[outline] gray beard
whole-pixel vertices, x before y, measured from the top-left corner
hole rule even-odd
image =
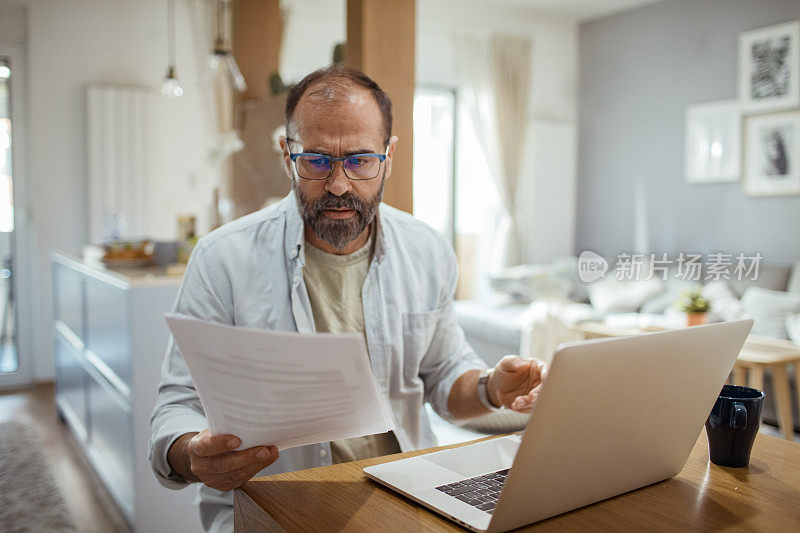
[[[336,196],[328,192],[311,202],[301,191],[293,178],[292,185],[300,213],[304,221],[318,237],[324,240],[338,251],[342,250],[353,241],[367,228],[374,218],[381,202],[385,183],[385,169],[379,191],[374,197],[365,202],[361,197],[351,191],[341,196]],[[345,208],[354,210],[355,214],[347,219],[331,219],[324,214],[324,210],[331,208]]]

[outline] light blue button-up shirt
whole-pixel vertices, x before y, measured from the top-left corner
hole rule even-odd
[[[453,382],[467,370],[487,367],[467,343],[455,316],[453,302],[457,279],[456,259],[450,245],[439,233],[407,214],[381,203],[379,211],[374,255],[362,289],[365,332],[372,371],[380,391],[389,402],[396,427],[395,434],[403,452],[437,445],[424,408],[426,400],[443,418],[451,418],[446,405]],[[236,326],[315,333],[314,319],[303,279],[304,255],[304,226],[293,192],[276,204],[220,227],[199,241],[191,257],[174,306],[174,312]],[[160,483],[171,488],[182,488],[189,483],[172,471],[167,461],[167,450],[181,434],[206,430],[208,422],[179,348],[170,339],[163,367],[157,402],[151,420],[149,458]],[[328,442],[283,450],[278,460],[257,475],[266,475],[332,464]],[[229,513],[233,503],[232,492],[222,493],[201,484],[198,498],[202,523],[208,530],[222,513]]]

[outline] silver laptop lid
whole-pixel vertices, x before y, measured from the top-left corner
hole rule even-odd
[[[538,403],[533,413],[489,526],[489,531],[503,531],[531,523],[674,476],[682,469],[723,384],[730,372],[753,323],[750,319],[625,338],[603,339],[561,345],[557,351]]]

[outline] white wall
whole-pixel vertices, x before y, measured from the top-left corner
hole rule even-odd
[[[738,98],[738,39],[741,32],[800,19],[800,1],[796,0],[675,0],[657,3],[588,22],[580,26],[581,78],[583,82],[580,98],[580,185],[578,197],[579,214],[577,225],[579,250],[593,250],[607,257],[628,251],[668,253],[673,258],[683,251],[708,254],[719,252],[750,255],[758,251],[766,263],[790,265],[800,257],[800,196],[750,198],[744,191],[740,181],[710,184],[695,184],[684,181],[685,111],[690,104]]]
[[[285,14],[280,63],[280,73],[285,83],[296,83],[309,73],[317,69],[331,64],[335,44],[346,42],[346,0],[284,0],[280,3]]]
[[[4,5],[0,7],[0,41],[15,43],[21,43],[25,42],[26,36],[26,30],[25,7],[22,5]]]
[[[52,249],[78,249],[85,244],[87,227],[86,154],[86,86],[90,83],[119,83],[150,87],[157,92],[167,68],[166,37],[166,2],[162,0],[37,0],[27,2],[28,112],[28,180],[30,195],[30,220],[35,270],[34,294],[35,380],[53,378],[51,278],[49,254]],[[170,238],[175,236],[175,215],[179,212],[198,214],[200,231],[204,231],[214,177],[204,163],[214,125],[208,125],[210,114],[199,93],[202,85],[209,82],[195,52],[199,45],[210,49],[211,43],[194,44],[195,35],[190,29],[190,15],[205,27],[204,2],[190,2],[177,0],[176,5],[178,75],[185,90],[183,98],[160,102],[166,122],[157,128],[164,151],[154,159],[154,175],[163,187],[154,194],[154,211],[160,218],[155,237]]]

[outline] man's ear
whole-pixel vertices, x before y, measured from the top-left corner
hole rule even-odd
[[[281,135],[278,140],[282,151],[282,155],[284,163],[284,168],[291,181],[292,178],[292,173],[290,153],[288,146],[288,142],[285,136]]]
[[[386,162],[385,179],[387,179],[390,177],[392,169],[392,164],[393,156],[398,140],[398,136],[392,136],[389,141],[386,154],[387,154]]]

